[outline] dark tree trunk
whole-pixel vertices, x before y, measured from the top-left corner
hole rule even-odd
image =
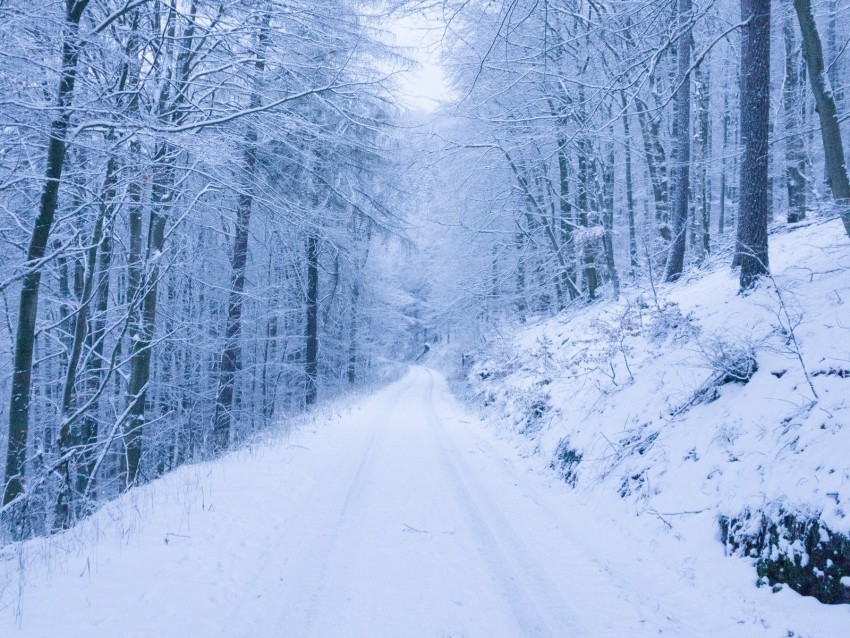
[[[134,177],[130,182],[127,190],[128,204],[128,229],[129,233],[127,287],[127,297],[130,346],[131,354],[137,354],[135,345],[141,337],[142,329],[141,308],[143,303],[142,220],[142,191],[139,177]],[[121,457],[121,491],[125,490],[134,483],[141,454],[141,434],[135,426],[139,413],[136,398],[137,391],[131,389],[132,382],[127,389],[128,401],[131,405],[131,411],[125,424],[123,438],[125,450]],[[140,144],[134,140],[130,146],[131,158],[140,160]],[[134,358],[131,358],[131,381],[135,369]],[[138,170],[143,170],[140,164]]]
[[[623,128],[625,141],[624,150],[624,162],[626,198],[629,233],[629,253],[630,275],[632,281],[636,279],[639,265],[636,232],[633,181],[631,155],[631,139],[629,117],[625,95],[621,95],[623,110]]]
[[[231,260],[231,284],[225,333],[225,345],[220,362],[219,375],[219,387],[216,405],[214,427],[214,451],[219,454],[229,446],[235,382],[240,366],[240,343],[241,321],[247,261],[250,217],[253,202],[252,185],[256,160],[256,150],[257,132],[251,127],[245,139],[246,148],[243,160],[244,182],[238,199],[236,223],[233,250]]]
[[[148,385],[150,379],[158,296],[158,288],[164,254],[165,228],[175,198],[176,162],[179,151],[166,141],[159,141],[152,163],[152,178],[150,212],[145,263],[140,270],[139,306],[135,318],[129,319],[131,326],[130,378],[128,383],[127,400],[128,406],[124,437],[126,448],[126,456],[122,482],[125,488],[137,484],[142,451],[142,435],[146,418]],[[176,62],[176,82],[166,84],[160,96],[157,110],[161,121],[179,124],[187,115],[185,108],[190,71],[190,61],[195,29],[197,2],[192,0],[188,14],[188,23],[180,39],[180,48]],[[176,24],[172,19],[166,30],[169,40],[175,40]]]
[[[697,118],[698,132],[697,136],[698,152],[696,152],[698,164],[697,177],[698,197],[694,211],[695,235],[694,246],[700,253],[700,259],[710,253],[710,225],[712,202],[712,184],[710,174],[711,149],[712,143],[710,120],[710,109],[711,79],[708,67],[699,66],[696,71],[697,105],[698,109]]]
[[[565,266],[561,273],[561,287],[568,289],[571,302],[578,297],[578,291],[573,283],[575,279],[574,269],[569,266],[573,263],[573,230],[574,224],[572,206],[570,200],[569,175],[569,162],[566,149],[567,140],[561,135],[558,140],[559,196],[560,231],[562,252],[565,252],[564,259]]]
[[[516,288],[516,307],[520,322],[524,323],[526,320],[526,315],[527,305],[526,301],[525,250],[525,234],[519,231],[515,236],[515,245],[517,253]]]
[[[358,310],[360,290],[359,282],[355,279],[352,285],[351,300],[351,311],[348,340],[349,346],[347,372],[347,380],[350,385],[354,385],[357,380],[357,370],[358,352],[357,348],[359,315]]]
[[[269,424],[274,414],[275,402],[275,394],[276,382],[269,383],[269,370],[271,361],[275,360],[277,339],[278,333],[276,308],[272,308],[272,315],[267,322],[262,373],[262,382],[261,386],[264,400],[263,407],[263,417],[266,424]]]
[[[62,70],[56,104],[58,115],[51,125],[47,153],[47,164],[38,212],[27,252],[27,263],[29,270],[22,280],[16,336],[9,417],[9,431],[3,504],[7,505],[24,492],[24,480],[29,419],[33,351],[41,275],[40,259],[44,257],[58,202],[58,195],[67,147],[66,137],[71,117],[71,107],[81,44],[79,36],[79,22],[89,0],[66,0],[65,31],[62,56]]]
[[[592,158],[593,149],[590,141],[583,137],[579,142],[578,175],[578,186],[577,207],[579,211],[579,224],[585,231],[582,248],[583,274],[584,282],[588,300],[595,300],[598,284],[598,275],[595,263],[596,257],[596,251],[588,232],[591,226],[590,207],[595,198],[590,196],[590,186],[595,180],[595,168]]]
[[[80,304],[75,316],[73,338],[63,391],[61,416],[63,420],[57,441],[58,453],[61,458],[76,449],[75,454],[71,456],[56,469],[65,487],[59,493],[56,508],[56,526],[60,529],[68,528],[72,521],[73,509],[85,494],[93,461],[93,447],[96,442],[96,421],[91,413],[92,405],[83,419],[83,427],[79,428],[70,419],[77,399],[79,370],[84,344],[93,345],[89,319],[92,314],[98,319],[97,311],[90,313],[91,306],[100,303],[100,292],[96,283],[100,284],[102,279],[99,258],[103,250],[109,250],[104,238],[110,224],[113,210],[106,202],[113,199],[116,167],[115,158],[109,158],[103,189],[103,201],[93,229],[87,253]]]
[[[165,237],[166,222],[173,200],[175,150],[163,143],[156,154],[153,164],[154,178],[151,191],[151,205],[145,261],[148,265],[147,277],[138,293],[141,297],[139,313],[131,328],[131,371],[128,386],[128,414],[126,426],[126,468],[125,485],[129,487],[137,483],[142,449],[142,431],[144,427],[148,386],[150,380],[152,353],[157,307],[157,299]]]
[[[675,162],[673,168],[673,180],[674,190],[672,216],[672,234],[665,274],[666,281],[674,281],[680,277],[683,271],[689,203],[690,179],[690,85],[691,32],[690,27],[692,0],[679,0],[678,15],[680,34],[677,53],[678,59],[677,89],[675,94],[676,142]]]
[[[548,219],[545,211],[537,200],[530,187],[528,180],[519,169],[508,152],[503,149],[503,153],[525,196],[529,207],[528,217],[529,223],[529,233],[538,225],[535,219],[539,220],[561,270],[560,280],[566,285],[570,293],[570,298],[574,299],[580,297],[580,292],[570,275],[571,267],[564,255],[564,249],[560,243]]]
[[[742,291],[751,288],[759,278],[769,272],[767,227],[769,215],[768,156],[770,97],[770,0],[741,0],[742,20],[748,21],[742,32],[741,55],[741,116],[740,120],[743,150],[740,168],[740,196],[737,241],[736,250],[741,267],[740,284]]]
[[[637,114],[644,146],[644,152],[651,183],[655,208],[655,215],[656,223],[662,227],[662,236],[665,240],[669,240],[669,231],[664,230],[669,220],[669,192],[666,154],[660,139],[660,130],[661,122],[660,118],[652,118],[646,104],[641,100],[635,97],[634,102],[637,108]]]
[[[318,238],[311,233],[307,240],[307,288],[306,311],[306,347],[305,366],[306,386],[305,401],[307,405],[315,405],[318,395],[317,381],[318,365],[318,311],[319,277],[318,261],[319,255]]]
[[[95,448],[98,438],[98,401],[96,397],[105,381],[107,370],[107,362],[104,358],[106,327],[106,315],[108,308],[109,298],[110,271],[112,260],[112,239],[115,209],[115,176],[113,172],[113,180],[104,194],[104,200],[101,205],[108,218],[108,227],[105,229],[99,252],[99,259],[93,318],[90,333],[90,355],[88,375],[86,383],[87,396],[93,397],[88,413],[83,418],[81,437],[83,447],[77,491],[84,498],[88,495],[96,499],[96,485],[94,473],[95,461]]]

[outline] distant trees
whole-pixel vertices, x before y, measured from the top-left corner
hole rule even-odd
[[[837,88],[832,86],[825,67],[823,49],[813,13],[811,0],[794,0],[794,6],[798,19],[802,35],[803,50],[816,107],[820,121],[828,184],[836,201],[841,208],[841,217],[848,235],[850,237],[850,187],[834,93]]]
[[[685,0],[607,2],[518,0],[483,3],[446,0],[440,3],[451,20],[445,39],[450,48],[447,57],[460,101],[450,113],[458,118],[456,128],[444,131],[444,154],[455,169],[447,176],[451,185],[462,170],[461,204],[447,203],[440,214],[446,219],[461,218],[465,229],[482,229],[480,253],[490,255],[488,268],[461,272],[465,288],[482,303],[475,305],[484,321],[556,312],[576,302],[617,295],[620,288],[643,287],[663,279],[674,280],[733,246],[742,288],[750,288],[768,269],[768,223],[798,223],[825,201],[819,177],[824,168],[835,200],[841,202],[847,173],[840,138],[846,127],[847,49],[832,34],[824,51],[815,40],[819,26],[834,35],[849,27],[846,1],[818,5],[802,0],[774,6],[776,29],[770,29],[770,2],[726,0],[704,3]],[[825,151],[813,147],[808,130],[816,109],[821,120]],[[783,50],[785,64],[770,66],[771,40]],[[847,224],[850,210],[843,204],[837,208]]]
[[[376,60],[385,53],[361,19],[359,3],[245,0],[220,3],[168,0],[67,0],[39,3],[11,0],[0,4],[0,236],[0,293],[4,300],[0,335],[0,389],[9,401],[0,443],[4,456],[0,536],[21,537],[67,527],[102,501],[188,461],[224,452],[233,442],[326,394],[376,373],[392,346],[365,337],[350,343],[384,315],[392,290],[375,276],[367,276],[371,243],[401,229],[393,203],[394,143],[388,133],[393,114]]]
[[[809,0],[773,5],[765,0],[559,1],[397,0],[393,9],[442,8],[451,19],[445,34],[447,68],[460,99],[428,137],[401,145],[390,133],[397,118],[382,71],[388,54],[357,0],[233,0],[220,4],[191,0],[4,0],[0,5],[0,366],[0,391],[8,400],[0,435],[3,477],[2,532],[18,537],[64,528],[102,501],[188,461],[222,453],[251,432],[350,384],[367,380],[399,353],[418,353],[434,331],[488,334],[504,319],[520,321],[681,277],[734,246],[743,290],[768,271],[768,224],[798,223],[827,200],[835,202],[850,234],[850,191],[842,139],[847,137],[847,51],[838,35],[850,29],[847,0],[813,6]],[[415,254],[404,240],[385,246],[387,238],[404,236],[404,210],[436,220],[441,234],[428,254]],[[770,66],[770,46],[781,38],[784,63]],[[823,147],[808,133],[817,110]]]

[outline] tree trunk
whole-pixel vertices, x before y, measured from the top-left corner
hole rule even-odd
[[[107,372],[107,362],[104,358],[106,327],[106,317],[109,301],[110,272],[112,260],[112,239],[115,209],[115,174],[104,194],[104,200],[101,205],[108,218],[108,226],[104,232],[100,248],[93,319],[90,331],[90,356],[86,390],[87,396],[95,396],[100,390]],[[80,476],[78,481],[77,490],[82,497],[89,495],[96,500],[95,453],[94,448],[98,439],[98,400],[94,398],[88,413],[84,416],[81,431],[81,441],[83,445]]]
[[[137,175],[130,182],[127,190],[128,204],[128,226],[129,240],[127,262],[127,298],[130,348],[131,352],[131,382],[127,388],[127,402],[132,405],[123,431],[124,452],[121,456],[120,489],[124,491],[135,482],[141,450],[141,440],[139,431],[135,426],[139,413],[135,399],[137,391],[131,390],[132,378],[135,368],[136,345],[141,337],[142,330],[141,309],[143,301],[142,223],[142,190],[140,180]],[[130,145],[131,158],[140,159],[140,143],[135,139]],[[140,162],[138,168],[139,173],[143,170]]]
[[[560,245],[565,253],[564,258],[565,267],[561,273],[561,287],[568,289],[571,302],[578,297],[578,291],[573,283],[575,279],[575,273],[569,265],[572,261],[573,245],[573,230],[574,224],[572,206],[570,200],[569,175],[569,162],[566,150],[567,139],[559,134],[558,146],[559,187]],[[566,125],[561,121],[560,126]]]
[[[785,134],[785,173],[788,198],[788,208],[787,219],[788,223],[796,223],[805,219],[806,195],[806,165],[805,142],[801,133],[802,128],[800,122],[803,109],[800,88],[803,79],[798,58],[798,49],[790,11],[783,20],[783,30],[785,50],[785,82],[783,88],[783,114]]]
[[[525,323],[527,306],[526,299],[525,254],[525,234],[519,231],[515,236],[515,246],[517,253],[516,288],[516,308],[519,319],[521,323]]]
[[[623,109],[622,117],[625,142],[624,149],[624,162],[626,198],[629,232],[629,254],[630,276],[633,281],[636,279],[639,265],[636,234],[635,213],[631,154],[631,140],[629,118],[625,94],[621,94],[621,98]]]
[[[128,386],[128,403],[129,407],[126,428],[126,469],[125,486],[129,487],[137,483],[142,449],[142,431],[144,426],[148,386],[150,378],[153,341],[156,320],[158,285],[161,274],[166,222],[174,196],[174,170],[175,151],[162,142],[153,163],[154,178],[151,193],[151,207],[145,261],[148,265],[147,277],[139,291],[141,298],[138,318],[134,321],[135,329],[131,329],[131,371]]]
[[[352,285],[351,300],[351,310],[348,341],[349,340],[347,374],[347,380],[350,385],[354,385],[357,380],[357,364],[358,358],[357,354],[358,326],[359,316],[358,309],[360,290],[359,282],[355,279]]]
[[[676,130],[677,128],[675,162],[673,169],[673,182],[674,188],[672,218],[672,236],[664,278],[668,281],[674,281],[680,277],[683,269],[689,204],[690,174],[690,84],[691,32],[690,25],[692,5],[691,0],[679,0],[678,15],[680,34],[678,41],[678,62],[677,89],[675,94]]]
[[[85,415],[81,429],[68,419],[73,411],[77,394],[78,375],[83,348],[86,343],[92,344],[89,317],[91,313],[97,318],[96,312],[90,313],[91,307],[99,301],[100,293],[94,282],[102,283],[99,265],[99,254],[108,247],[104,245],[104,236],[111,222],[112,208],[104,202],[111,200],[114,193],[116,162],[114,157],[108,160],[102,195],[104,201],[95,222],[86,257],[86,263],[80,304],[75,316],[72,347],[67,367],[62,399],[61,414],[63,421],[57,441],[58,453],[60,457],[76,448],[75,458],[71,456],[56,469],[65,486],[58,496],[55,510],[57,529],[66,529],[72,523],[73,508],[86,491],[89,478],[86,473],[93,458],[91,447],[96,443],[96,430],[91,431],[93,416]]]
[[[833,196],[840,208],[841,217],[847,234],[850,235],[850,182],[848,178],[834,96],[825,70],[822,46],[812,10],[811,0],[794,0],[794,5],[802,33],[803,53],[807,64],[809,77],[820,122],[828,180]]]
[[[615,261],[613,241],[614,227],[614,171],[615,159],[613,141],[609,145],[609,151],[606,164],[603,168],[602,203],[603,225],[604,229],[603,244],[608,274],[615,299],[619,299],[620,289],[620,283]],[[613,140],[613,124],[610,132]]]
[[[743,150],[740,168],[740,198],[736,252],[741,266],[740,283],[742,291],[751,288],[759,278],[769,272],[767,227],[769,214],[768,157],[770,99],[770,0],[741,0],[742,20],[749,21],[742,31],[741,56],[741,131]]]
[[[598,274],[595,263],[596,259],[596,249],[589,232],[591,225],[590,208],[595,202],[595,198],[590,195],[590,189],[595,180],[595,167],[592,144],[586,135],[582,135],[578,142],[578,184],[577,207],[579,211],[579,224],[584,230],[582,245],[583,277],[588,300],[595,300],[598,283]],[[582,86],[579,86],[579,103],[584,105],[584,94]],[[579,120],[585,119],[580,115]]]
[[[561,270],[561,281],[569,288],[571,300],[581,296],[578,288],[570,275],[571,267],[564,255],[564,248],[559,244],[556,234],[548,220],[545,211],[535,197],[526,178],[514,162],[509,152],[502,149],[512,171],[525,195],[529,208],[528,216],[529,222],[529,233],[536,224],[534,220],[538,218]],[[580,194],[583,189],[579,188]]]
[[[726,209],[728,190],[727,183],[728,161],[727,157],[728,151],[728,137],[730,120],[728,90],[724,90],[724,107],[722,119],[722,149],[721,172],[719,195],[718,230],[718,235],[722,236],[725,232],[726,218]],[[723,88],[728,89],[728,85]]]
[[[38,212],[27,252],[27,263],[29,270],[22,280],[16,336],[9,417],[9,431],[3,505],[7,505],[24,492],[24,481],[29,418],[33,352],[41,274],[40,259],[44,257],[58,202],[58,195],[67,147],[66,137],[72,112],[71,107],[81,44],[79,34],[79,22],[89,0],[66,0],[66,12],[60,83],[56,102],[58,115],[51,125],[47,153],[47,164]],[[16,533],[26,534],[20,528]]]
[[[668,200],[669,194],[666,154],[660,139],[660,118],[652,119],[647,106],[641,99],[635,97],[634,102],[637,108],[638,119],[644,146],[644,154],[652,188],[656,222],[662,228],[661,232],[664,239],[669,241],[669,232],[664,230],[669,220]]]
[[[710,121],[710,110],[711,80],[709,68],[701,66],[696,71],[697,100],[698,112],[697,116],[698,132],[698,151],[697,155],[698,163],[697,179],[699,196],[694,212],[694,218],[696,229],[696,237],[693,245],[699,252],[700,260],[710,253],[710,225],[712,202],[712,185],[710,168],[712,139]]]
[[[131,319],[131,333],[130,378],[128,383],[127,400],[128,405],[125,432],[126,456],[123,480],[125,489],[137,483],[142,451],[142,434],[145,422],[148,386],[150,380],[153,342],[157,309],[158,286],[161,275],[161,263],[164,258],[165,226],[175,198],[176,162],[179,151],[165,140],[158,143],[152,162],[152,178],[150,213],[145,262],[140,269],[139,305],[136,318]],[[186,117],[187,85],[189,81],[191,53],[195,30],[197,3],[193,0],[189,8],[187,25],[181,37],[175,66],[177,70],[175,81],[166,83],[160,96],[156,111],[163,122],[179,123]],[[176,41],[176,25],[173,19],[166,29],[169,46]],[[163,61],[164,67],[171,55],[170,50]],[[169,11],[174,12],[176,4],[173,0]],[[164,74],[170,81],[171,71]]]
[[[253,205],[253,195],[256,160],[257,131],[253,124],[249,124],[244,141],[244,152],[242,164],[242,185],[237,204],[237,215],[231,264],[231,281],[225,337],[225,345],[220,362],[219,383],[214,420],[214,452],[220,455],[230,444],[235,381],[241,365],[241,321],[247,260],[251,210]],[[263,21],[258,39],[258,56],[255,66],[254,88],[250,98],[249,109],[256,109],[261,105],[260,86],[265,64],[264,59],[267,36],[266,31],[270,19],[267,13]]]
[[[318,296],[319,292],[318,247],[318,238],[312,232],[307,239],[307,288],[306,311],[306,344],[305,367],[306,385],[305,402],[308,406],[316,403],[318,394],[317,382],[318,364]]]

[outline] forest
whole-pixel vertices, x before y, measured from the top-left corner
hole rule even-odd
[[[835,241],[850,242],[850,185],[845,158],[850,129],[850,3],[846,0],[321,0],[0,0],[0,467],[3,471],[0,544],[67,530],[108,502],[183,465],[218,458],[262,431],[344,393],[386,384],[429,349],[452,343],[465,365],[498,336],[531,323],[631,295],[658,299],[658,287],[692,280],[719,264],[736,269],[734,291],[743,297],[772,282],[769,245],[777,234],[833,219],[844,225]],[[427,107],[403,98],[404,78],[422,61],[416,47],[395,37],[398,21],[424,23],[448,87]]]

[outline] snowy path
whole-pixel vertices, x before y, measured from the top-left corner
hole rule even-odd
[[[628,635],[637,626],[637,617],[602,618],[570,603],[570,590],[591,588],[595,596],[614,601],[621,591],[601,576],[598,567],[579,559],[563,521],[542,507],[501,459],[470,433],[439,376],[421,367],[322,430],[248,454],[234,455],[191,480],[206,484],[201,502],[179,505],[186,495],[172,494],[170,504],[159,503],[120,544],[108,534],[94,544],[84,537],[77,555],[52,558],[50,577],[39,577],[37,566],[31,567],[22,607],[21,634],[29,636],[533,636]],[[0,613],[0,636],[15,631],[10,608]],[[601,631],[607,621],[612,633]]]
[[[702,635],[707,623],[725,616],[726,635],[754,635],[754,618],[732,619],[754,606],[749,600],[721,614],[675,572],[660,584],[662,591],[646,591],[645,560],[653,549],[610,547],[622,530],[587,529],[592,513],[577,516],[564,500],[565,486],[533,471],[455,404],[439,374],[417,367],[402,380],[310,432],[228,456],[217,463],[187,468],[141,489],[60,538],[30,543],[25,551],[40,556],[26,569],[26,585],[19,615],[10,607],[0,610],[0,635],[113,637],[416,636],[441,637],[602,636]],[[606,548],[614,550],[617,572],[614,577]],[[0,597],[6,603],[13,599],[14,582]],[[15,559],[6,558],[5,570],[13,570]],[[658,556],[650,558],[656,581]]]

